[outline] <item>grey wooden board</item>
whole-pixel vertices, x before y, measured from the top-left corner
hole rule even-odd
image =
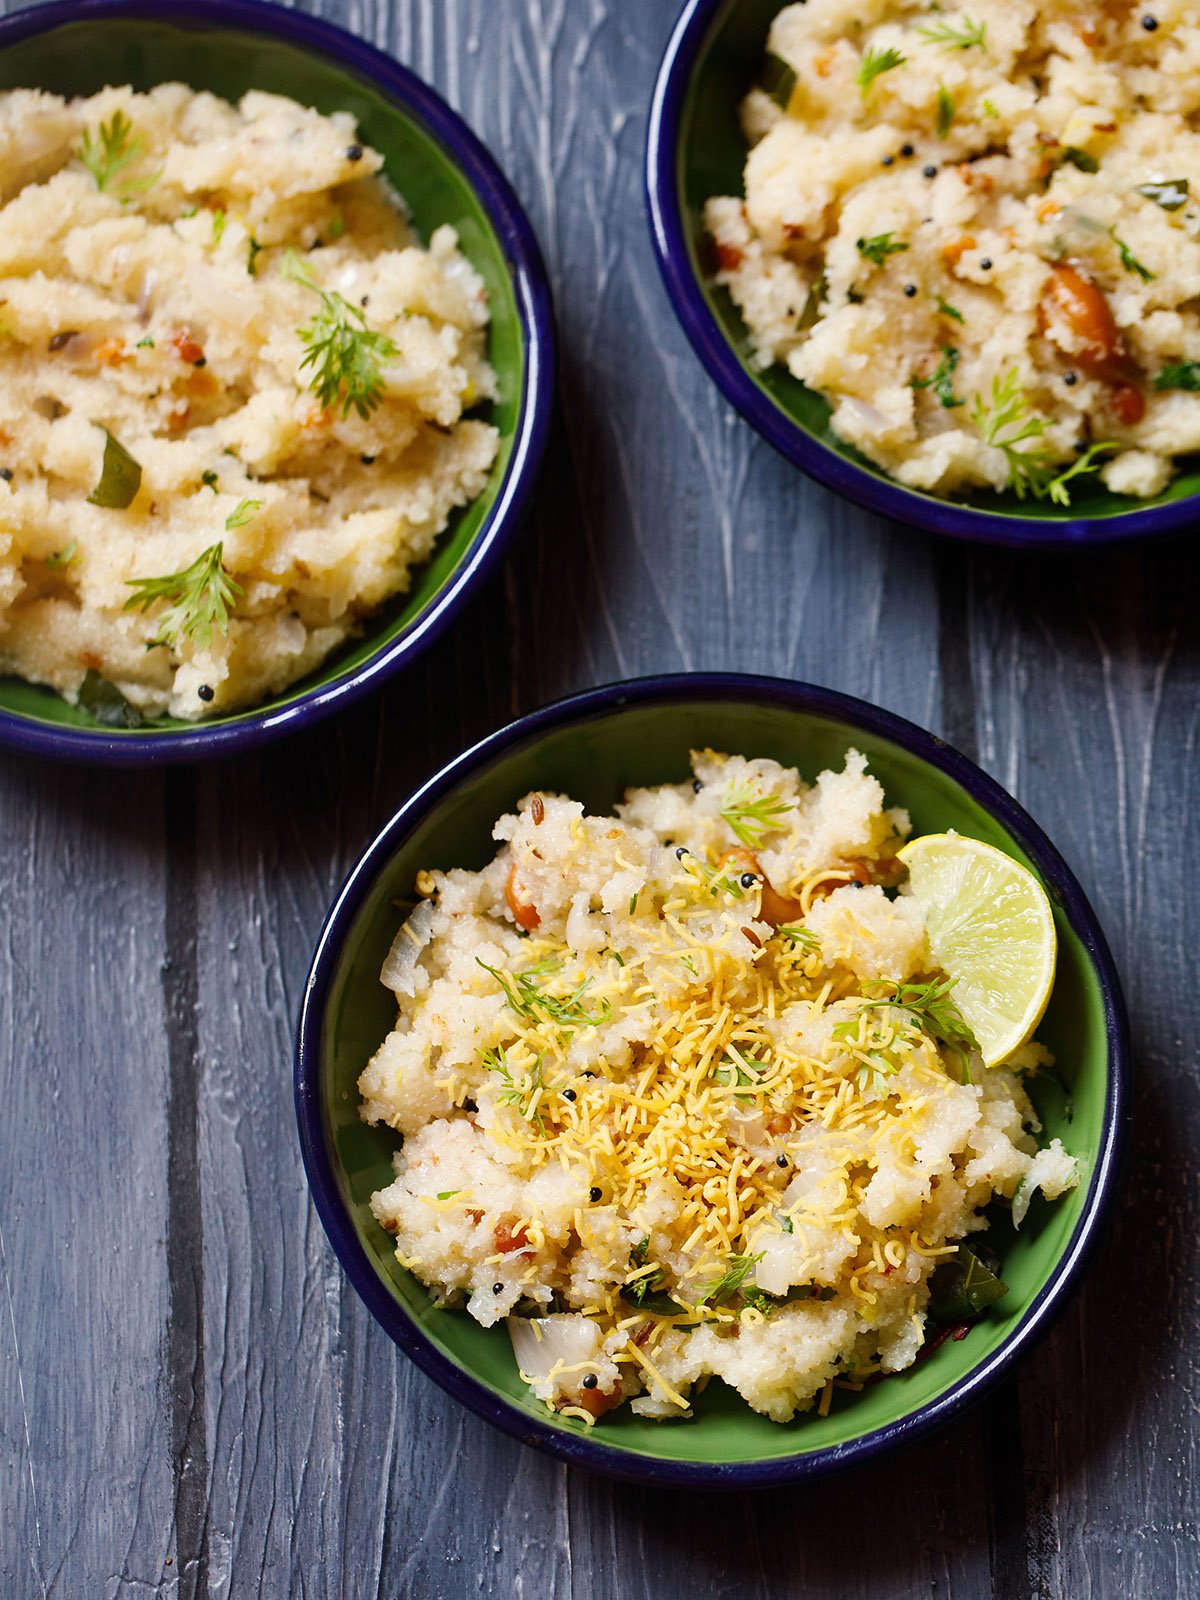
[[[555,282],[563,351],[558,422],[534,512],[501,578],[408,676],[334,724],[264,755],[164,777],[90,773],[6,759],[0,771],[0,1596],[568,1597],[572,1600],[652,1600],[679,1595],[846,1600],[1154,1600],[1200,1593],[1196,1492],[1198,1061],[1196,852],[1200,564],[1193,539],[1081,559],[1031,559],[938,544],[855,511],[796,474],[727,410],[672,320],[651,259],[639,179],[647,102],[674,8],[666,0],[324,0],[312,6],[393,52],[442,89],[500,157],[532,215]],[[289,1060],[294,1015],[320,918],[346,868],[398,802],[443,760],[519,711],[599,681],[667,669],[735,668],[803,677],[869,697],[952,738],[1014,791],[1058,842],[1095,901],[1126,977],[1137,1046],[1136,1140],[1121,1216],[1080,1297],[1013,1385],[921,1447],[823,1485],[731,1499],[637,1490],[564,1469],[467,1415],[396,1353],[343,1280],[307,1199],[292,1117]]]

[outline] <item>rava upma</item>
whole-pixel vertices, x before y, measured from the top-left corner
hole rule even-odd
[[[593,816],[569,798],[534,792],[494,827],[500,851],[485,869],[423,872],[419,903],[400,929],[381,975],[398,1000],[398,1022],[360,1077],[364,1119],[402,1134],[393,1182],[372,1197],[375,1218],[395,1237],[397,1258],[446,1306],[461,1306],[485,1327],[507,1319],[520,1374],[545,1403],[590,1422],[623,1402],[651,1418],[688,1416],[699,1388],[716,1375],[777,1421],[915,1360],[926,1339],[933,1293],[954,1275],[960,1320],[1005,1291],[976,1242],[990,1201],[1009,1199],[1018,1224],[1035,1191],[1055,1198],[1077,1182],[1076,1163],[1056,1139],[1043,1148],[1022,1078],[1051,1060],[1037,1043],[1023,1046],[1006,1065],[986,1070],[944,975],[932,968],[921,913],[895,856],[910,826],[854,751],[810,786],[776,762],[703,752],[694,755],[694,781],[630,791],[614,816]]]
[[[236,106],[176,83],[142,94],[118,87],[79,101],[21,89],[0,98],[0,667],[90,705],[191,719],[248,706],[305,676],[360,627],[367,613],[406,587],[453,511],[481,492],[498,451],[497,430],[465,413],[495,394],[486,354],[487,307],[483,285],[445,226],[423,248],[348,113],[325,116],[282,97],[252,91]]]
[[[810,0],[782,9],[770,29],[764,74],[741,108],[750,144],[742,197],[714,197],[704,213],[717,255],[716,277],[741,311],[759,367],[779,363],[829,401],[833,432],[907,487],[948,495],[985,487],[1068,504],[1089,472],[1118,494],[1150,498],[1166,487],[1180,457],[1200,450],[1200,16],[1182,0],[1139,6],[1059,0]]]

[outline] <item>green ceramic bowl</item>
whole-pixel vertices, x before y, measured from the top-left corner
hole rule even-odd
[[[714,264],[703,226],[703,206],[711,196],[742,194],[746,146],[736,113],[741,100],[760,75],[770,26],[784,0],[689,0],[682,10],[663,59],[650,116],[646,161],[646,186],[655,246],[669,297],[702,362],[732,404],[784,455],[836,492],[896,521],[967,539],[1041,549],[1071,547],[1191,528],[1200,514],[1194,500],[1200,489],[1200,470],[1194,461],[1156,498],[1148,501],[1110,494],[1096,477],[1078,480],[1069,508],[987,492],[956,503],[901,486],[831,432],[829,404],[779,366],[760,373],[750,365],[750,344],[743,322],[726,291],[714,283]]]
[[[456,515],[409,591],[380,613],[364,635],[287,692],[247,713],[212,718],[200,726],[164,718],[134,730],[115,726],[37,686],[0,677],[0,745],[71,759],[144,763],[221,754],[299,729],[370,689],[407,663],[449,623],[496,565],[523,511],[545,443],[552,401],[554,335],[549,293],[536,242],[515,195],[486,150],[442,100],[406,69],[342,30],[290,10],[252,0],[62,0],[0,19],[0,89],[36,87],[66,95],[87,95],[113,83],[144,89],[175,79],[234,101],[252,87],[285,95],[325,112],[344,110],[355,115],[364,138],[383,154],[386,172],[404,196],[422,238],[443,222],[455,225],[464,251],[487,285],[490,307],[489,356],[499,382],[499,397],[489,413],[502,438],[497,461],[482,495]]]
[[[1036,825],[988,776],[938,740],[888,713],[832,691],[770,679],[687,675],[602,688],[525,717],[456,760],[407,802],[367,851],[341,891],[322,932],[306,988],[297,1039],[296,1104],[305,1163],[318,1211],[343,1266],[372,1311],[404,1351],[453,1395],[519,1439],[612,1474],[647,1481],[747,1487],[810,1476],[869,1456],[934,1428],[1010,1369],[1063,1303],[1112,1204],[1125,1132],[1127,1032],[1119,984],[1101,931],[1076,879]],[[422,1286],[396,1263],[392,1241],[369,1213],[370,1194],[390,1182],[397,1136],[359,1121],[356,1078],[394,1023],[395,1004],[377,976],[398,924],[396,902],[412,898],[415,873],[424,866],[481,868],[493,855],[492,822],[532,788],[565,791],[597,811],[609,809],[627,786],[685,779],[690,748],[706,745],[794,764],[810,779],[854,745],[865,754],[892,802],[909,808],[917,833],[952,828],[999,845],[1038,872],[1053,901],[1060,943],[1058,981],[1040,1035],[1055,1053],[1074,1108],[1048,1080],[1034,1091],[1042,1121],[1080,1161],[1081,1185],[1052,1206],[1037,1198],[1019,1235],[999,1221],[992,1230],[1011,1292],[959,1341],[947,1341],[912,1368],[855,1394],[839,1393],[827,1418],[808,1415],[781,1426],[755,1413],[718,1381],[704,1390],[693,1422],[653,1423],[622,1408],[594,1428],[548,1413],[519,1380],[504,1327],[485,1331],[465,1313],[436,1309]]]

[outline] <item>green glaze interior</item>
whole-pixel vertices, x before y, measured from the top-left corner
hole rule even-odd
[[[781,0],[728,0],[715,14],[691,76],[682,110],[677,157],[680,204],[686,227],[692,269],[712,313],[748,376],[780,411],[824,445],[880,481],[895,482],[831,431],[829,404],[779,365],[760,373],[750,365],[751,346],[741,317],[725,290],[714,285],[711,252],[703,226],[703,206],[710,196],[743,194],[743,171],[747,148],[736,114],[740,101],[759,76],[771,22],[782,8]],[[1110,493],[1094,476],[1076,480],[1070,507],[981,491],[959,502],[998,515],[1056,522],[1113,517],[1185,499],[1200,492],[1200,466],[1181,471],[1158,497],[1142,501]],[[906,488],[908,494],[940,504],[947,502]]]
[[[486,282],[491,313],[489,355],[498,380],[499,400],[481,413],[500,430],[500,451],[487,486],[477,500],[457,513],[440,539],[432,560],[417,571],[411,591],[384,609],[364,636],[346,646],[315,673],[272,700],[239,715],[208,718],[203,726],[227,726],[282,709],[310,690],[344,679],[429,609],[461,564],[500,490],[517,430],[526,358],[521,324],[509,267],[486,210],[451,156],[419,123],[378,88],[331,57],[319,57],[282,38],[240,30],[133,18],[108,18],[68,24],[12,44],[0,52],[0,89],[35,87],[67,95],[88,95],[107,85],[129,83],[141,91],[174,79],[234,101],[251,88],[283,94],[327,113],[342,109],[355,115],[363,138],[383,154],[386,174],[404,197],[422,239],[445,222],[457,228],[463,251]],[[101,726],[87,710],[69,705],[50,690],[11,678],[0,678],[0,709],[48,725],[88,729]],[[137,739],[143,733],[196,725],[164,717],[140,730],[103,729],[107,738]]]
[[[482,1330],[465,1312],[438,1310],[420,1285],[394,1260],[393,1243],[368,1212],[371,1192],[391,1181],[398,1135],[366,1126],[358,1119],[356,1077],[393,1024],[396,1007],[377,976],[402,914],[394,902],[413,899],[415,873],[424,866],[481,868],[493,855],[492,822],[532,788],[565,791],[595,810],[608,810],[626,786],[686,779],[689,748],[706,745],[795,764],[810,779],[854,745],[866,754],[891,803],[908,807],[917,833],[951,828],[990,841],[1029,863],[1010,835],[953,780],[895,744],[811,713],[765,704],[680,702],[625,707],[547,733],[472,773],[416,827],[371,887],[345,939],[331,979],[321,1050],[319,1086],[326,1138],[344,1203],[373,1269],[423,1333],[444,1355],[523,1411],[568,1432],[583,1433],[584,1424],[550,1416],[519,1380],[505,1329]],[[806,1416],[784,1427],[753,1413],[735,1393],[714,1381],[698,1399],[696,1421],[656,1424],[622,1409],[603,1421],[591,1437],[618,1450],[694,1464],[768,1461],[841,1444],[905,1416],[940,1395],[1012,1334],[1064,1251],[1082,1215],[1094,1154],[1099,1147],[1106,1099],[1108,1049],[1102,995],[1088,955],[1057,909],[1060,950],[1058,981],[1040,1036],[1055,1053],[1075,1102],[1068,1122],[1063,1095],[1050,1081],[1036,1097],[1047,1131],[1081,1159],[1082,1185],[1052,1206],[1038,1197],[1019,1236],[1007,1225],[993,1230],[1010,1292],[961,1342],[949,1341],[911,1370],[854,1394],[839,1391],[829,1417]]]

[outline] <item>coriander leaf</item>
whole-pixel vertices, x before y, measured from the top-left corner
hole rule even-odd
[[[591,978],[586,979],[566,996],[555,996],[544,991],[543,984],[553,980],[559,970],[559,963],[551,958],[510,976],[476,958],[477,964],[495,978],[504,993],[508,1006],[517,1014],[534,1021],[548,1020],[564,1030],[582,1026],[597,1026],[611,1018],[611,1004],[605,1000],[597,1012],[588,1013],[582,1003],[582,998],[591,984]]]
[[[447,1191],[439,1192],[436,1197],[440,1201],[448,1200],[461,1192],[460,1190]]]
[[[891,71],[905,63],[907,58],[897,50],[891,47],[880,50],[869,48],[862,59],[856,77],[863,99],[868,97],[876,80],[884,74]]]
[[[257,258],[265,247],[252,235],[248,242],[247,272],[252,277],[257,276]]]
[[[785,938],[791,943],[809,951],[815,951],[820,949],[820,942],[818,937],[809,929],[799,924],[779,924],[776,929],[776,934]]]
[[[954,374],[960,358],[960,351],[953,347],[947,346],[943,348],[940,362],[933,374],[927,378],[914,377],[909,381],[914,389],[924,389],[933,387],[944,409],[952,409],[964,405],[965,401],[954,396],[953,389]]]
[[[159,577],[126,580],[137,592],[126,601],[124,609],[136,608],[145,611],[157,600],[168,602],[152,644],[176,644],[185,635],[194,639],[200,650],[209,648],[214,627],[227,635],[229,614],[244,591],[222,565],[223,544],[219,542],[204,551],[189,567],[179,572]]]
[[[949,1258],[935,1270],[930,1280],[929,1316],[933,1321],[950,1322],[972,1318],[1006,1294],[1009,1289],[999,1278],[999,1261],[982,1245],[964,1242],[959,1245],[955,1256]]]
[[[1104,457],[1120,449],[1120,445],[1115,441],[1099,441],[1092,444],[1061,472],[1051,478],[1046,487],[1047,496],[1055,503],[1065,506],[1070,505],[1070,494],[1065,486],[1074,478],[1094,472]]]
[[[756,1086],[758,1082],[758,1073],[752,1069],[765,1067],[765,1063],[746,1058],[736,1058],[732,1055],[727,1055],[711,1074],[714,1080],[723,1087],[743,1087]],[[755,1096],[738,1093],[734,1098],[742,1105],[753,1105]]]
[[[938,1043],[944,1044],[958,1053],[965,1065],[968,1050],[978,1049],[978,1041],[950,995],[955,981],[949,978],[925,983],[893,983],[883,979],[863,985],[867,995],[861,1010],[894,1008],[904,1013],[911,1023]],[[849,1024],[843,1023],[834,1028],[846,1030]]]
[[[769,793],[759,793],[747,784],[733,784],[728,791],[720,814],[740,842],[751,849],[757,848],[766,835],[779,829],[782,825],[776,820],[794,809],[794,804]]]
[[[702,1288],[694,1303],[698,1306],[706,1304],[720,1305],[740,1291],[743,1283],[750,1271],[763,1256],[763,1252],[753,1255],[731,1255],[726,1271],[720,1277]]]
[[[883,265],[888,256],[906,251],[911,247],[907,243],[895,240],[891,231],[869,238],[860,238],[856,240],[856,248],[863,257],[877,265]]]
[[[1200,361],[1186,361],[1164,367],[1154,378],[1154,387],[1157,391],[1180,390],[1196,393],[1200,391]]]
[[[917,29],[918,35],[927,42],[937,44],[946,49],[956,49],[963,50],[974,47],[986,48],[986,23],[977,23],[964,15],[960,26],[948,20]]]
[[[340,401],[343,418],[353,409],[365,420],[381,401],[384,388],[382,366],[397,357],[398,349],[389,337],[368,327],[362,312],[335,291],[323,289],[294,251],[288,251],[283,270],[304,287],[317,294],[322,304],[309,323],[297,332],[306,347],[300,370],[311,367],[314,371],[309,386],[324,408],[332,407]]]
[[[1122,265],[1126,271],[1134,273],[1141,277],[1143,281],[1153,281],[1157,275],[1147,268],[1136,257],[1128,245],[1117,234],[1114,227],[1109,230],[1110,236],[1117,247]]]
[[[71,564],[78,557],[78,540],[72,539],[64,548],[46,557],[44,561],[45,566],[52,569],[61,569]]]
[[[479,1051],[483,1065],[498,1074],[504,1086],[497,1098],[500,1103],[514,1106],[522,1119],[535,1125],[541,1133],[546,1132],[541,1108],[541,1095],[545,1087],[542,1072],[542,1055],[538,1056],[532,1067],[514,1075],[505,1050],[501,1047]]]
[[[1000,114],[993,102],[989,99],[982,100],[981,109],[984,117],[991,119],[999,118]]]
[[[215,470],[209,469],[203,472],[201,478],[201,483],[203,487],[210,488],[214,493],[218,492],[219,482],[218,474]]]
[[[680,1315],[684,1309],[666,1293],[660,1292],[667,1278],[660,1266],[654,1270],[623,1284],[618,1292],[621,1298],[639,1309],[659,1315]],[[630,1256],[630,1272],[637,1272],[648,1264],[649,1238],[644,1236],[632,1250]]]
[[[243,498],[226,519],[225,524],[226,531],[232,531],[248,524],[262,507],[263,501]]]
[[[777,55],[767,51],[759,80],[759,87],[782,109],[786,110],[797,81],[795,70],[785,61]]]
[[[1169,212],[1177,211],[1185,205],[1189,197],[1190,187],[1188,178],[1157,180],[1138,185],[1135,192],[1153,201]]]
[[[143,141],[133,133],[132,123],[119,108],[108,123],[101,123],[96,137],[89,129],[84,131],[78,152],[79,159],[91,173],[100,192],[113,192],[119,199],[126,199],[153,186],[161,175],[161,171],[140,179],[120,176],[144,153]]]
[[[1099,161],[1089,153],[1077,147],[1069,146],[1064,150],[1062,160],[1064,164],[1069,163],[1084,173],[1093,174],[1099,172]]]
[[[936,129],[939,138],[944,140],[948,137],[955,115],[955,105],[952,97],[945,87],[939,84],[937,100],[937,114]]]
[[[97,424],[105,434],[105,441],[100,478],[92,492],[87,498],[88,503],[111,509],[127,509],[136,497],[142,482],[142,467],[102,424]]]
[[[965,320],[962,312],[949,304],[940,295],[935,298],[939,311],[944,315],[960,323],[964,323]]]
[[[1047,424],[1044,419],[1034,414],[1021,386],[1019,370],[1014,367],[1004,374],[993,376],[990,404],[977,394],[969,417],[988,445],[1001,450],[1005,455],[1008,467],[1008,485],[1023,499],[1028,492],[1036,498],[1044,497],[1051,475],[1049,453],[1041,447],[1021,451],[1016,446],[1044,436]]]

